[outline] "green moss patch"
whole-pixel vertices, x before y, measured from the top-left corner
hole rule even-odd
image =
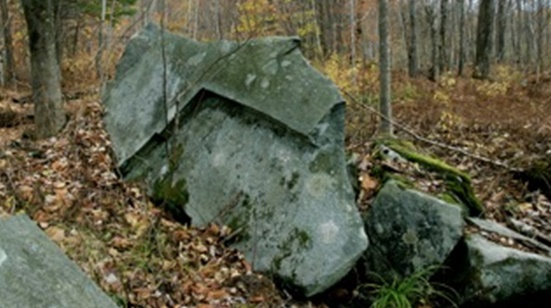
[[[411,143],[397,139],[382,139],[377,142],[376,146],[380,149],[385,147],[393,151],[399,155],[399,158],[408,162],[415,163],[422,168],[427,171],[435,173],[439,180],[441,180],[445,188],[445,192],[441,193],[446,196],[443,199],[448,202],[461,205],[468,216],[479,216],[483,215],[484,209],[483,205],[474,193],[472,186],[472,181],[468,175],[454,167],[449,165],[442,161],[426,155],[420,154]],[[382,180],[396,179],[409,185],[413,182],[407,178],[401,176],[396,176],[396,173],[378,170],[379,176]],[[380,158],[387,153],[378,153],[376,157]],[[405,182],[399,179],[405,178]]]

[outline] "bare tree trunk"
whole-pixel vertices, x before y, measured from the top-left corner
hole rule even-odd
[[[195,9],[194,14],[194,18],[193,35],[193,39],[196,40],[197,40],[199,27],[199,0],[195,0],[194,3],[194,9]]]
[[[524,27],[524,30],[522,36],[525,40],[525,52],[524,57],[525,69],[530,70],[534,62],[535,54],[535,48],[534,31],[532,23],[532,13],[529,9],[528,3],[524,0],[523,3]]]
[[[545,18],[545,14],[546,8],[544,4],[543,0],[537,0],[537,10],[536,14],[537,24],[537,34],[535,42],[536,48],[536,73],[538,80],[542,70],[543,64],[543,60],[544,32],[546,26],[545,23],[546,22]]]
[[[322,41],[321,36],[321,30],[320,28],[318,14],[316,4],[316,0],[311,0],[311,3],[310,3],[314,16],[313,20],[315,29],[315,33],[316,51],[316,55],[320,57],[321,59],[323,56],[323,49],[321,41]]]
[[[505,55],[505,37],[507,26],[507,18],[509,1],[505,0],[500,0],[502,1],[498,1],[498,9],[496,39],[496,58],[499,63],[503,62]]]
[[[378,25],[379,31],[379,48],[380,84],[380,101],[379,105],[382,116],[380,128],[383,135],[392,135],[392,127],[391,120],[392,116],[391,109],[391,65],[389,40],[389,23],[388,19],[389,15],[389,5],[387,0],[379,0],[379,21]]]
[[[459,50],[458,71],[458,75],[461,76],[463,75],[466,58],[466,35],[465,30],[466,26],[465,19],[465,5],[464,0],[458,0],[459,10],[459,37],[460,35],[459,42]]]
[[[408,10],[409,14],[409,22],[410,26],[409,29],[410,35],[409,35],[408,58],[408,72],[410,77],[416,77],[418,72],[418,66],[419,66],[418,62],[417,41],[417,25],[416,0],[409,0]]]
[[[216,36],[218,40],[220,40],[224,38],[224,35],[222,31],[221,24],[221,9],[220,0],[216,0],[215,3],[215,20]]]
[[[355,4],[355,0],[349,0],[349,6],[350,12],[349,10],[350,30],[350,59],[352,71],[352,82],[354,86],[357,84],[356,73],[355,75],[356,59],[356,37],[355,35],[356,27],[355,10],[356,12]]]
[[[447,66],[448,62],[448,40],[447,36],[448,36],[447,30],[448,24],[448,0],[440,0],[441,7],[440,12],[441,17],[440,24],[439,61],[439,68],[442,73],[446,72],[448,68]]]
[[[433,81],[437,81],[440,75],[439,54],[439,47],[440,45],[438,33],[438,15],[435,11],[433,4],[429,4],[425,7],[426,11],[427,19],[430,29],[431,47],[431,67],[429,79]]]
[[[104,40],[104,25],[106,17],[106,10],[107,0],[102,0],[101,13],[100,21],[98,29],[98,50],[95,61],[96,61],[96,75],[98,79],[102,79],[103,73],[102,60],[103,62]]]
[[[15,65],[13,51],[13,41],[11,31],[11,20],[9,16],[9,13],[7,0],[0,0],[0,10],[2,26],[3,42],[3,51],[2,58],[4,61],[3,65],[3,69],[1,73],[3,78],[3,85],[14,85],[16,80],[15,69]]]
[[[73,36],[71,51],[71,56],[74,57],[76,56],[78,48],[79,39],[80,31],[82,24],[82,23],[81,19],[77,19],[77,24],[76,24]]]
[[[397,53],[392,55],[393,60],[397,58],[399,62],[403,58],[407,59],[408,46],[409,46],[407,25],[408,25],[406,14],[404,12],[404,8],[406,7],[403,2],[405,0],[400,0],[396,8],[397,16],[399,23],[400,35],[402,38],[403,44],[403,48],[397,48]],[[401,57],[403,53],[404,57]]]
[[[516,57],[517,55],[516,61],[519,66],[519,67],[523,67],[524,60],[523,53],[523,40],[522,40],[524,25],[524,17],[522,1],[520,0],[516,0],[517,10],[517,44]]]
[[[351,62],[353,68],[355,66],[356,54],[356,39],[355,32],[356,28],[355,11],[355,0],[349,0],[349,16],[350,30],[349,28],[350,34],[350,44]]]
[[[475,70],[473,73],[473,78],[488,79],[490,73],[491,63],[492,42],[492,38],[494,22],[494,4],[493,0],[481,0],[478,18],[476,47]]]
[[[49,137],[55,135],[63,126],[65,122],[65,116],[63,108],[62,97],[60,82],[60,71],[56,53],[56,42],[54,18],[54,1],[50,0],[22,0],[22,4],[27,25],[29,40],[29,46],[31,58],[31,75],[35,113],[36,137],[41,138]]]

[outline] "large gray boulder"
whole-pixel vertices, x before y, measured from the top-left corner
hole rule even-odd
[[[82,307],[87,308],[102,308],[117,307],[80,269],[77,265],[67,258],[63,253],[27,216],[22,215],[0,220],[0,307],[28,307],[47,308],[51,307],[62,308]]]
[[[418,191],[402,188],[396,181],[388,181],[379,192],[365,219],[365,225],[370,241],[370,246],[365,253],[365,263],[368,274],[375,273],[386,280],[397,278],[403,278],[433,266],[437,266],[443,264],[462,236],[464,224],[460,208]]]
[[[492,304],[496,307],[515,307],[522,304],[548,301],[551,297],[551,258],[502,246],[490,241],[479,235],[474,234],[467,237],[454,251],[453,260],[448,264],[453,265],[456,274],[451,285],[455,287],[465,301],[464,305],[470,307],[488,307]]]
[[[344,102],[334,84],[314,70],[302,56],[297,39],[280,37],[251,40],[243,43],[227,42],[200,43],[165,32],[167,105],[163,99],[163,67],[161,52],[160,29],[150,25],[131,40],[118,67],[116,80],[111,84],[104,98],[106,109],[105,123],[112,140],[119,167],[127,179],[145,179],[149,185],[149,194],[177,213],[186,212],[194,225],[202,226],[210,222],[227,224],[235,231],[233,246],[243,251],[256,270],[270,273],[284,283],[307,296],[311,296],[330,287],[348,272],[367,247],[367,240],[345,167],[344,144]]]

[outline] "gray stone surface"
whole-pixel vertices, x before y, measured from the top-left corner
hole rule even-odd
[[[80,269],[77,265],[67,258],[63,253],[27,216],[22,215],[0,220],[0,307],[72,308],[77,307],[93,307],[102,308],[117,307]]]
[[[469,217],[467,220],[471,223],[477,226],[483,230],[487,232],[495,233],[500,235],[514,239],[539,250],[545,253],[549,256],[551,256],[551,248],[533,239],[523,235],[500,224],[496,222],[492,221]]]
[[[119,66],[116,79],[107,92],[104,100],[107,110],[105,121],[123,173],[127,179],[145,178],[149,184],[151,196],[163,202],[175,212],[184,210],[192,218],[192,224],[201,226],[213,221],[229,225],[236,231],[233,245],[245,253],[255,270],[271,273],[282,282],[308,296],[321,292],[335,283],[350,270],[367,246],[367,240],[346,170],[344,152],[344,101],[333,84],[313,69],[301,55],[298,39],[281,37],[251,40],[241,44],[229,42],[199,43],[166,33],[168,72],[169,116],[166,120],[162,97],[162,70],[158,29],[149,27],[131,41]]]
[[[462,288],[458,289],[464,299],[468,299],[479,307],[486,307],[492,303],[500,307],[515,307],[510,305],[517,303],[527,304],[539,300],[549,300],[551,296],[551,258],[501,246],[486,239],[479,235],[472,235],[467,238],[464,245],[466,249],[461,254],[465,256],[466,264],[456,269],[460,274]]]
[[[386,279],[404,277],[425,269],[430,266],[443,264],[446,259],[461,238],[464,224],[459,206],[449,204],[431,196],[413,190],[403,189],[395,181],[388,181],[378,194],[365,219],[366,230],[370,240],[370,246],[365,253],[365,262],[368,273],[373,272]]]
[[[165,32],[165,51],[167,58],[167,72],[168,120],[163,102],[163,64],[161,60],[160,28],[150,25],[130,41],[118,66],[116,79],[103,97],[107,108],[106,124],[111,136],[120,166],[166,128],[166,123],[173,120],[177,109],[184,110],[203,89],[248,107],[307,137],[331,109],[344,101],[331,81],[312,69],[300,52],[300,40],[290,37],[274,37],[250,40],[243,43],[224,41],[201,43]]]

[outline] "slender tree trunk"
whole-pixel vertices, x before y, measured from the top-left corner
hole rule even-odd
[[[477,33],[476,47],[475,70],[473,74],[474,78],[486,79],[489,78],[491,63],[492,42],[492,38],[494,22],[494,4],[493,0],[481,0],[478,18]]]
[[[2,26],[3,42],[3,51],[2,58],[4,62],[2,74],[5,85],[14,85],[16,80],[15,70],[15,66],[13,50],[13,41],[11,31],[11,23],[8,6],[7,0],[0,0],[0,10]]]
[[[534,54],[535,47],[533,26],[532,25],[532,18],[533,20],[532,12],[529,11],[529,6],[526,0],[523,1],[524,29],[522,36],[525,41],[525,52],[524,57],[525,55],[524,61],[526,70],[530,70],[534,62],[535,55]]]
[[[467,42],[466,46],[471,47],[467,49],[466,58],[467,63],[474,59],[476,52],[476,28],[477,24],[476,22],[472,22],[473,18],[471,17],[474,11],[474,6],[475,2],[472,0],[468,0],[468,4],[466,12],[466,42]],[[476,0],[477,2],[480,0]]]
[[[466,35],[465,30],[466,26],[465,19],[465,5],[464,0],[458,0],[459,10],[459,48],[458,71],[458,76],[462,76],[464,72],[464,68],[466,59]]]
[[[545,9],[543,0],[537,0],[537,11],[536,15],[537,29],[537,34],[535,42],[536,48],[536,73],[538,80],[543,66],[543,61],[544,31],[546,26],[545,23],[546,22],[545,17]]]
[[[400,26],[399,25],[400,31],[400,33],[403,40],[403,49],[405,53],[407,59],[407,55],[409,43],[408,22],[406,14],[404,12],[405,5],[403,1],[405,0],[400,0],[396,11],[397,11],[398,18]]]
[[[389,5],[387,0],[379,0],[379,21],[378,25],[379,31],[379,48],[380,84],[380,111],[382,115],[380,128],[383,135],[392,135],[392,126],[391,121],[392,117],[391,108],[391,65],[389,40],[389,23],[388,19],[389,15]]]
[[[220,0],[216,0],[215,3],[215,20],[216,36],[218,40],[220,40],[224,38],[224,33],[222,32],[221,21],[221,7]]]
[[[103,62],[104,40],[104,26],[106,18],[106,10],[107,0],[102,0],[101,13],[100,21],[98,29],[98,51],[96,57],[96,74],[97,78],[102,79],[103,73],[102,60]]]
[[[437,81],[440,75],[439,54],[439,47],[440,45],[438,33],[438,14],[436,14],[433,4],[428,4],[425,8],[430,29],[431,49],[431,69],[429,79],[433,81]]]
[[[315,30],[315,36],[316,56],[317,56],[321,59],[323,56],[323,49],[322,44],[321,31],[319,23],[319,19],[316,4],[316,0],[311,0],[311,1],[310,5],[313,12],[314,17],[313,19]]]
[[[193,35],[193,39],[196,40],[197,40],[198,36],[199,24],[199,0],[195,0],[194,3],[194,9],[195,9],[194,14],[194,18]]]
[[[523,40],[522,40],[524,25],[524,17],[522,1],[520,0],[516,0],[517,8],[517,49],[515,50],[516,56],[516,61],[519,66],[519,67],[523,67],[524,62],[523,51]]]
[[[441,17],[440,24],[439,61],[439,67],[441,72],[443,73],[447,71],[448,57],[448,35],[447,31],[448,23],[448,0],[440,0],[441,7],[440,10]]]
[[[74,32],[72,45],[71,52],[71,56],[74,57],[76,56],[78,48],[79,38],[80,31],[82,24],[82,23],[81,19],[78,19],[75,28]]]
[[[505,55],[505,38],[507,26],[508,2],[510,1],[504,0],[500,0],[498,3],[498,7],[496,39],[496,58],[499,63],[503,62]]]
[[[356,29],[356,23],[355,14],[356,10],[355,5],[355,0],[349,0],[349,6],[350,12],[349,10],[350,32],[350,59],[352,71],[352,82],[354,86],[357,84],[356,73],[355,75],[356,59],[356,37],[355,33]]]
[[[418,72],[418,66],[419,66],[418,62],[417,41],[417,23],[416,0],[409,0],[408,10],[409,14],[409,22],[410,26],[409,29],[410,35],[409,35],[408,58],[408,72],[410,77],[416,77]]]
[[[31,60],[31,75],[35,113],[36,137],[43,138],[55,135],[61,129],[65,122],[65,116],[63,108],[62,97],[60,82],[60,71],[56,53],[56,43],[54,15],[54,0],[22,0],[22,4],[27,24],[29,40],[29,45]]]

